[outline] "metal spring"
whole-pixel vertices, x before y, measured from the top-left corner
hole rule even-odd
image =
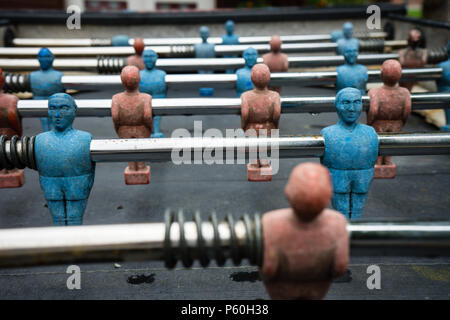
[[[170,54],[167,56],[176,58],[181,57],[194,57],[195,55],[195,50],[193,45],[177,45],[173,46],[170,46]]]
[[[35,136],[30,137],[24,136],[20,138],[17,136],[13,136],[9,141],[7,135],[0,135],[0,170],[5,169],[10,170],[15,168],[20,169],[27,167],[31,169],[37,170],[34,153],[34,148]]]
[[[359,40],[359,47],[360,51],[371,52],[384,52],[385,42],[383,39],[374,39],[370,40]]]
[[[448,55],[447,51],[445,47],[440,47],[438,48],[433,48],[428,50],[427,63],[432,64],[438,63],[446,60],[449,58]]]
[[[29,74],[23,74],[5,73],[5,78],[4,91],[8,93],[29,92],[31,92],[30,78]]]
[[[169,209],[165,212],[165,229],[164,254],[165,266],[170,269],[174,268],[177,263],[175,248],[171,247],[170,231],[173,223],[178,223],[180,235],[179,236],[179,255],[184,266],[188,268],[192,266],[194,250],[202,267],[207,267],[211,259],[207,253],[202,231],[202,220],[199,211],[194,212],[193,220],[197,228],[197,244],[196,248],[189,248],[186,241],[184,224],[185,220],[183,211],[179,210],[177,215]],[[239,265],[244,257],[248,258],[250,263],[258,266],[262,266],[263,248],[261,222],[259,214],[255,214],[253,218],[246,214],[239,220],[244,222],[246,233],[246,239],[247,245],[244,251],[239,248],[237,238],[235,231],[235,221],[232,215],[228,214],[224,221],[230,227],[230,255],[231,259],[235,265]],[[219,266],[223,266],[226,261],[222,246],[218,227],[219,223],[215,212],[213,212],[208,219],[212,225],[214,234],[213,243],[213,256]]]
[[[364,31],[356,31],[355,33],[354,31],[353,37],[361,39],[369,39],[370,37],[370,32]]]
[[[97,70],[99,74],[116,74],[120,73],[122,69],[126,64],[126,58],[109,57],[105,56],[99,56],[97,59]]]

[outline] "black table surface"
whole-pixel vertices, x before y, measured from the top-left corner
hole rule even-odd
[[[205,218],[215,210],[221,219],[228,212],[238,217],[245,213],[262,213],[288,206],[283,190],[290,172],[300,162],[320,160],[315,159],[281,159],[279,173],[273,177],[273,181],[265,183],[252,183],[247,181],[245,165],[176,165],[169,163],[151,163],[151,184],[139,186],[126,186],[123,180],[124,163],[98,163],[96,170],[96,177],[84,218],[85,225],[151,222],[162,222],[165,208],[182,208],[188,217],[198,208]],[[258,277],[257,268],[250,266],[244,261],[243,265],[236,267],[229,263],[220,268],[213,263],[205,270],[197,263],[190,269],[166,270],[161,262],[135,262],[91,264],[80,264],[82,274],[80,290],[67,290],[66,283],[68,276],[65,265],[43,267],[0,269],[0,299],[268,299],[262,283]],[[352,278],[334,282],[326,299],[450,299],[450,258],[376,257],[353,257],[351,261]],[[394,157],[398,176],[392,180],[374,180],[368,196],[363,217],[369,219],[449,219],[450,156],[424,156]],[[39,185],[37,172],[26,169],[26,183],[21,189],[1,189],[0,194],[0,228],[50,226],[52,221]],[[338,117],[333,113],[316,114],[285,114],[280,117],[280,134],[318,134],[322,128],[335,123]],[[225,128],[239,128],[240,116],[219,115],[215,116],[175,116],[163,118],[161,128],[167,138],[175,128],[186,128],[192,132],[194,121],[202,121],[203,129],[216,128],[225,132]],[[77,118],[74,124],[75,128],[91,132],[95,138],[116,138],[111,118]],[[334,95],[334,88],[301,88],[290,86],[283,89],[283,96]],[[438,130],[413,113],[404,128],[405,132],[430,132]],[[381,290],[369,290],[366,285],[368,266],[374,264],[381,267]],[[110,99],[114,91],[82,92],[75,94],[76,99]],[[40,133],[40,122],[38,118],[23,119],[24,134],[31,135]],[[167,97],[198,97],[198,91],[170,90]],[[233,90],[216,90],[215,97],[236,97]],[[365,124],[365,113],[359,120]]]

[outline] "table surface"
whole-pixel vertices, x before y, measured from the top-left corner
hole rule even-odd
[[[237,217],[245,213],[262,213],[288,206],[283,191],[290,172],[297,163],[308,161],[320,161],[315,159],[281,159],[279,172],[270,183],[252,183],[247,181],[245,165],[187,165],[177,166],[171,163],[151,163],[151,184],[141,186],[126,186],[123,180],[124,163],[98,163],[96,170],[96,177],[84,218],[85,225],[151,222],[161,222],[166,208],[183,208],[188,217],[198,208],[205,218],[215,210],[221,219],[228,212]],[[116,265],[112,262],[99,264],[81,264],[81,290],[67,290],[66,283],[68,276],[65,265],[44,267],[0,269],[0,299],[269,299],[258,276],[257,269],[245,263],[238,267],[228,264],[220,269],[213,263],[205,270],[196,263],[192,269],[165,270],[161,262],[127,262]],[[351,259],[350,269],[353,277],[334,282],[326,298],[331,299],[450,299],[450,258],[360,257]],[[368,196],[363,217],[369,219],[448,219],[450,203],[449,191],[450,155],[395,157],[397,176],[394,180],[374,180]],[[26,169],[26,183],[21,189],[1,189],[0,194],[0,228],[49,226],[53,223],[40,188],[37,172]],[[280,117],[280,134],[318,134],[322,128],[335,123],[338,117],[333,113],[316,114],[285,114]],[[175,116],[163,118],[161,128],[167,138],[175,128],[187,128],[192,134],[194,121],[203,121],[203,129],[216,128],[225,132],[225,128],[239,128],[240,116],[219,115],[215,116]],[[95,138],[116,138],[111,118],[77,118],[74,124],[75,128],[91,132]],[[334,88],[300,88],[292,86],[283,88],[282,96],[305,96],[334,95]],[[408,132],[430,132],[438,130],[416,115],[412,115],[403,131]],[[381,290],[369,290],[366,285],[368,266],[374,264],[381,267]],[[114,91],[82,92],[75,94],[76,99],[110,99]],[[24,134],[33,135],[40,132],[40,122],[38,118],[23,119]],[[198,91],[169,90],[168,97],[198,97]],[[236,97],[233,90],[216,90],[215,97]],[[360,119],[363,124],[366,120],[364,113]]]

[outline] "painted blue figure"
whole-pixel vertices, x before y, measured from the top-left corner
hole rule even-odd
[[[33,99],[40,100],[47,100],[52,94],[64,92],[64,89],[61,80],[63,73],[55,70],[52,67],[54,59],[54,56],[50,50],[46,48],[42,48],[37,55],[40,65],[40,70],[32,72],[30,75],[31,90],[33,94]],[[52,124],[50,118],[42,117],[41,122],[43,131],[48,131],[52,129]]]
[[[238,45],[239,43],[239,36],[235,34],[234,33],[234,29],[235,25],[233,20],[227,20],[225,24],[226,34],[222,36],[222,44],[225,45]],[[225,55],[222,57],[227,58],[235,58],[238,56],[236,55]],[[227,69],[226,72],[227,74],[231,74],[235,72],[233,69]]]
[[[154,98],[166,98],[167,92],[167,88],[165,80],[166,72],[162,70],[155,68],[156,62],[158,58],[157,53],[153,50],[144,50],[142,57],[145,65],[145,69],[140,71],[140,76],[139,91],[141,92],[150,94]],[[153,132],[151,135],[152,138],[162,138],[163,134],[160,129],[161,116],[154,116],[153,119]]]
[[[347,46],[351,45],[356,46],[358,50],[359,48],[359,42],[357,38],[353,38],[353,24],[349,22],[345,22],[342,29],[343,37],[344,38],[340,38],[337,42],[337,54],[340,55],[344,55]]]
[[[115,35],[111,40],[112,47],[113,46],[129,46],[129,37],[126,35]]]
[[[344,88],[348,87],[352,87],[360,90],[361,94],[366,94],[366,86],[368,78],[367,68],[363,65],[356,63],[358,55],[358,51],[357,47],[353,45],[349,45],[346,49],[344,56],[345,60],[345,64],[337,68],[336,92],[338,92]]]
[[[54,126],[51,131],[45,132],[37,135],[35,143],[35,157],[40,179],[40,184],[43,191],[55,225],[81,225],[90,192],[94,182],[95,170],[95,163],[90,160],[90,144],[92,137],[90,133],[74,129],[72,125],[76,115],[77,107],[74,100],[70,95],[63,93],[58,93],[51,96],[48,101],[48,116],[53,122]]]
[[[200,34],[202,41],[202,43],[194,45],[195,55],[196,58],[215,58],[215,45],[207,42],[209,35],[209,28],[203,25],[200,29]],[[200,96],[211,96],[215,93],[213,88],[200,88]],[[203,74],[209,74],[214,73],[210,70],[199,70],[198,73]]]
[[[331,37],[331,39],[333,42],[337,42],[340,39],[344,37],[342,29],[338,29],[340,30],[335,30],[330,33]]]
[[[243,53],[243,57],[245,61],[245,67],[241,68],[236,71],[237,79],[236,84],[236,88],[237,96],[240,97],[243,92],[254,89],[254,86],[251,80],[251,71],[253,67],[257,62],[258,54],[257,50],[251,47],[246,49]]]
[[[323,157],[321,159],[321,163],[329,169],[331,175],[333,186],[333,195],[332,204],[334,208],[344,214],[347,219],[356,219],[361,217],[366,199],[374,173],[374,166],[376,162],[378,154],[378,137],[373,127],[358,123],[358,119],[362,110],[362,101],[360,91],[354,88],[345,88],[337,93],[335,101],[335,106],[339,119],[337,124],[324,128],[321,132],[325,140],[325,149]]]
[[[447,44],[447,50],[448,60],[439,64],[439,67],[443,69],[442,77],[438,82],[437,80],[438,91],[441,92],[450,92],[450,40]],[[444,109],[445,112],[446,124],[440,128],[443,131],[450,131],[450,123],[449,125],[450,117],[450,109],[448,108]]]

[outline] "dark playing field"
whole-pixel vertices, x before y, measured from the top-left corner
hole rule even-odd
[[[189,215],[199,208],[205,217],[215,210],[221,218],[229,212],[238,217],[245,213],[264,212],[288,206],[283,190],[291,169],[301,161],[320,161],[316,159],[281,159],[279,172],[269,183],[251,183],[247,181],[245,165],[187,165],[177,166],[171,163],[151,163],[151,184],[143,186],[125,186],[123,179],[124,163],[98,163],[96,171],[96,178],[84,219],[86,225],[150,222],[162,221],[165,208],[182,208]],[[81,264],[81,290],[68,290],[66,286],[66,266],[56,266],[0,270],[0,299],[248,299],[268,299],[255,267],[246,265],[235,267],[230,264],[221,269],[214,265],[204,270],[196,263],[192,269],[177,268],[171,271],[165,270],[161,262],[111,264]],[[351,260],[352,278],[334,282],[327,299],[450,299],[450,258],[360,257]],[[364,212],[364,219],[449,219],[450,157],[446,156],[424,156],[394,157],[399,172],[394,180],[376,180],[372,184]],[[0,191],[0,228],[49,226],[52,221],[39,185],[37,172],[26,169],[26,185],[20,189],[4,189]],[[335,123],[338,117],[331,112],[317,115],[301,114],[282,115],[280,123],[281,135],[309,133],[316,134],[324,127]],[[162,130],[167,138],[175,128],[186,128],[192,131],[195,119],[203,122],[203,130],[216,127],[224,132],[226,128],[240,127],[240,118],[236,116],[206,116],[186,117],[163,117]],[[95,138],[116,138],[111,118],[78,118],[73,127],[91,132]],[[282,96],[307,95],[334,95],[333,89],[285,87]],[[366,285],[368,265],[377,264],[381,269],[381,290],[369,290]],[[408,132],[430,132],[438,130],[427,124],[418,115],[412,115],[404,130]],[[32,135],[40,132],[39,118],[24,119],[24,134]],[[110,99],[113,91],[77,93],[77,99],[96,98]],[[168,97],[198,97],[197,92],[169,91]],[[216,90],[215,97],[234,97],[234,91]],[[365,124],[365,114],[359,119]]]

